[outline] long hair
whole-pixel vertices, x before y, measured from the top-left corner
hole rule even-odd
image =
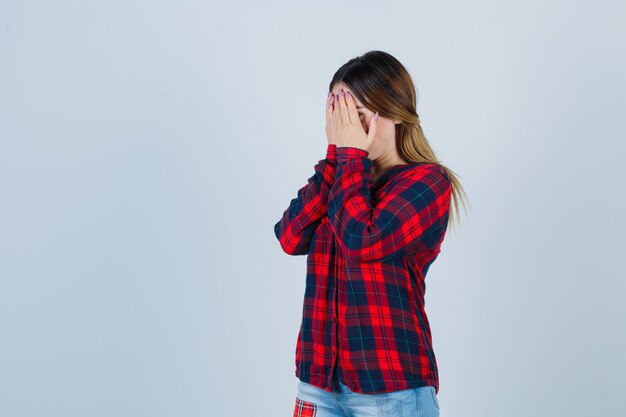
[[[459,209],[458,204],[461,199],[461,193],[468,198],[455,173],[439,161],[429,142],[424,135],[416,109],[416,100],[417,96],[414,84],[406,68],[394,57],[388,53],[376,50],[372,50],[358,57],[351,59],[337,70],[332,79],[329,86],[329,93],[335,84],[340,82],[346,85],[363,104],[367,108],[381,116],[401,121],[396,127],[395,134],[396,147],[400,156],[409,163],[419,163],[424,162],[437,164],[445,170],[451,182],[454,211],[450,210],[450,221],[448,226],[455,224],[455,220],[459,215]]]

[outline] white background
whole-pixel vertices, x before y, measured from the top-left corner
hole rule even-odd
[[[108,1],[0,1],[0,416],[292,416],[297,386],[294,358],[304,288],[305,258],[283,254],[272,228],[325,153],[324,106],[331,76],[346,61],[374,48],[391,53],[406,66],[418,87],[418,109],[425,132],[441,161],[458,174],[471,202],[457,229],[448,233],[440,255],[428,272],[426,302],[440,374],[441,416],[485,417],[618,415],[623,409],[626,339],[624,233],[624,172],[626,40],[621,2],[511,1],[304,2]]]

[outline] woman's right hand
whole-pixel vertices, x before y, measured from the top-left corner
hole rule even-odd
[[[329,144],[337,144],[333,135],[331,127],[332,113],[334,109],[335,100],[332,91],[328,93],[326,105],[326,124],[325,128],[327,139]]]

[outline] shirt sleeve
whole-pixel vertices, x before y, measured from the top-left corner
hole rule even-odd
[[[315,174],[308,179],[306,184],[298,190],[297,195],[290,203],[289,207],[285,210],[281,219],[275,224],[274,229],[276,237],[279,241],[284,252],[291,255],[300,255],[307,254],[312,236],[319,225],[323,217],[327,215],[328,194],[335,177],[336,163],[336,144],[328,144],[326,158],[319,161],[314,168]]]
[[[355,147],[338,147],[337,152],[336,178],[329,193],[328,212],[331,227],[345,258],[349,260],[364,262],[384,261],[399,256],[416,253],[425,249],[425,242],[432,242],[431,236],[445,228],[447,224],[451,188],[448,176],[442,168],[435,164],[425,164],[416,166],[392,184],[374,206],[370,194],[371,171],[372,161],[368,158],[369,152]]]

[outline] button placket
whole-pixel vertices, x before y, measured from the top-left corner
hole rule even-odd
[[[337,319],[339,291],[339,266],[336,257],[333,267],[334,267],[334,286],[330,300],[331,307],[330,311],[332,320],[331,325],[331,350],[332,354],[331,365],[332,372],[330,377],[332,380],[332,375],[336,372],[338,367],[340,366],[340,362],[338,356],[338,319]],[[338,255],[337,247],[335,242],[332,242],[333,248],[331,251],[334,255]],[[338,394],[333,393],[336,399]]]
[[[331,350],[332,354],[331,365],[331,369],[334,370],[336,366],[339,366],[337,362],[337,342],[336,344],[337,337],[336,320],[336,316],[335,312],[337,307],[337,289],[338,285],[337,274],[337,269],[335,264],[335,271],[333,295],[331,305],[332,311],[332,315],[331,344],[332,348]],[[332,385],[330,381],[332,378],[333,371],[329,377],[329,385]]]

